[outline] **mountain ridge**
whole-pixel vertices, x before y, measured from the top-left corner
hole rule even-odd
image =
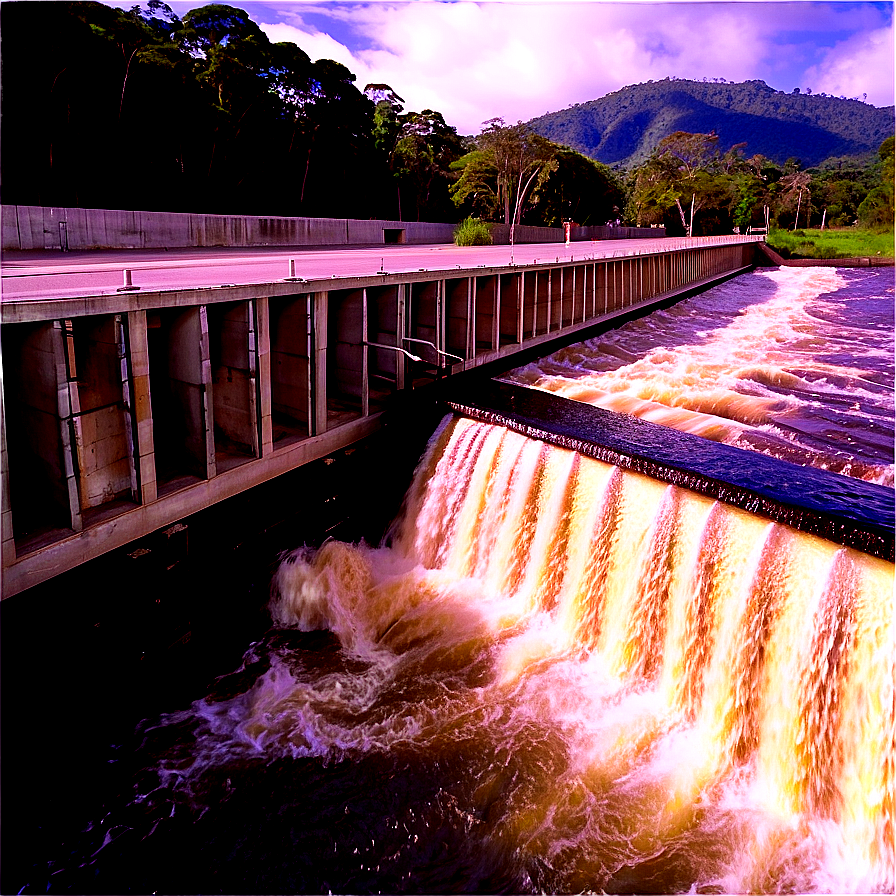
[[[725,151],[735,144],[746,142],[745,155],[761,154],[780,165],[795,156],[807,167],[814,167],[828,160],[846,158],[861,160],[874,155],[883,140],[894,133],[894,107],[876,107],[859,100],[818,94],[778,92],[760,80],[739,82],[666,79],[627,86],[602,97],[534,118],[527,123],[536,132],[557,143],[568,146],[605,164],[626,168],[644,161],[661,139],[677,131],[718,134],[720,148]]]

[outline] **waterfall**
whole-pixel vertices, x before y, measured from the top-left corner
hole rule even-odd
[[[727,845],[700,880],[715,891],[813,889],[892,891],[894,883],[894,783],[896,715],[894,685],[893,565],[683,490],[490,424],[450,417],[432,440],[388,547],[376,549],[329,544],[314,556],[296,556],[280,570],[273,613],[282,625],[334,630],[344,648],[372,662],[381,682],[395,675],[396,664],[415,652],[420,669],[487,656],[490,670],[463,699],[450,688],[435,706],[409,708],[412,718],[394,721],[394,739],[416,743],[474,724],[497,726],[511,698],[526,718],[564,733],[568,760],[559,778],[531,786],[525,806],[509,805],[495,835],[560,866],[575,840],[581,847],[563,886],[593,888],[638,856],[660,856],[698,829],[708,839],[724,828]],[[260,688],[254,698],[269,719],[281,693]],[[376,738],[390,724],[377,716]]]

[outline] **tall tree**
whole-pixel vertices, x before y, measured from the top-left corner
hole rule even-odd
[[[441,114],[428,108],[419,113],[408,113],[401,117],[399,130],[392,154],[396,174],[410,186],[414,197],[417,220],[421,220],[427,211],[440,209],[444,213],[449,200],[448,189],[452,176],[450,165],[463,155],[463,144],[455,129],[447,124]]]
[[[485,207],[491,216],[503,213],[504,223],[512,226],[519,222],[525,199],[531,189],[538,186],[556,166],[555,156],[559,147],[537,134],[521,121],[508,127],[500,117],[485,122],[485,127],[478,137],[474,138],[472,151],[457,161],[454,167],[462,172],[452,191],[454,201],[459,206],[468,203],[474,208]]]
[[[880,179],[878,185],[873,188],[859,206],[858,211],[859,220],[864,226],[883,231],[893,229],[894,221],[894,139],[892,136],[883,141],[879,149],[880,169]]]
[[[547,226],[560,226],[564,220],[571,220],[583,225],[602,224],[617,217],[625,204],[625,193],[623,184],[610,168],[575,151],[563,148],[555,153],[556,166],[550,171],[533,195],[532,218]]]
[[[779,219],[781,209],[792,210],[793,214],[794,230],[798,225],[800,214],[804,216],[805,221],[808,222],[810,214],[810,202],[811,194],[810,189],[812,178],[809,172],[797,170],[793,170],[779,180],[780,197],[779,208]]]

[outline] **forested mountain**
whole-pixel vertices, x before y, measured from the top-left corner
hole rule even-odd
[[[760,81],[737,84],[669,80],[632,86],[600,99],[524,124],[492,119],[477,136],[461,137],[435,109],[405,110],[403,98],[388,84],[357,85],[355,74],[335,60],[312,59],[293,42],[272,42],[244,10],[224,4],[206,4],[179,16],[162,0],[149,0],[125,10],[86,0],[0,2],[0,63],[2,75],[0,166],[4,203],[216,213],[457,221],[469,215],[494,222],[558,225],[564,218],[591,225],[619,219],[638,224],[664,224],[671,232],[722,233],[763,220],[766,206],[778,223],[825,219],[832,225],[892,226],[892,109],[878,109],[859,101],[776,92]],[[624,176],[606,163],[627,165]]]
[[[745,141],[744,152],[750,156],[760,154],[782,166],[789,158],[798,158],[806,168],[816,166],[831,158],[872,158],[883,140],[894,133],[894,107],[878,108],[857,99],[839,98],[822,94],[788,93],[774,90],[760,80],[737,83],[668,79],[629,86],[603,97],[536,118],[528,123],[536,132],[557,143],[566,145],[605,164],[626,167],[643,162],[662,139],[678,131],[719,134],[722,151]]]

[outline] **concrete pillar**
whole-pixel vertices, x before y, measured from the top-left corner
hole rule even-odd
[[[312,365],[311,390],[313,414],[311,434],[318,435],[327,431],[327,347],[328,325],[328,292],[318,292],[311,295],[312,345],[311,351]]]
[[[255,322],[255,338],[257,415],[259,434],[259,456],[265,456],[273,451],[271,347],[270,316],[269,297],[259,297],[254,300]]]
[[[16,556],[12,518],[9,483],[9,466],[6,433],[6,414],[5,407],[3,377],[0,377],[0,565],[6,569],[14,563]]]
[[[262,452],[261,447],[262,440],[259,401],[258,349],[256,325],[257,318],[256,311],[256,299],[248,301],[247,315],[248,333],[249,393],[249,415],[252,426],[252,442],[251,446],[254,457],[261,457]]]
[[[446,281],[442,279],[436,282],[436,336],[435,343],[438,350],[444,351],[446,347],[446,310],[447,306],[446,291]]]
[[[128,456],[128,462],[131,485],[131,500],[140,504],[140,481],[137,457],[136,422],[133,410],[133,391],[130,364],[129,335],[127,314],[115,314],[115,331],[118,344],[119,367],[121,379],[124,430]]]
[[[474,359],[477,354],[477,340],[476,336],[477,326],[477,279],[471,276],[468,294],[467,340],[467,347],[466,354],[468,359]]]
[[[75,455],[75,436],[72,416],[80,410],[77,400],[77,390],[72,388],[69,378],[69,364],[68,357],[69,341],[63,332],[63,321],[56,320],[53,326],[53,335],[55,351],[55,369],[57,389],[57,404],[62,452],[64,486],[67,494],[71,528],[75,531],[81,531],[83,526],[80,509],[78,481],[77,476],[77,461]]]
[[[140,503],[149,504],[157,500],[157,486],[154,451],[154,439],[149,368],[149,354],[147,338],[146,311],[128,311],[128,334],[130,369],[130,393],[132,417],[135,434],[135,462],[138,473]]]
[[[361,327],[360,331],[361,349],[361,367],[362,371],[361,382],[361,413],[364,418],[370,414],[370,390],[369,349],[367,342],[367,336],[369,324],[367,288],[361,290]]]
[[[207,310],[205,304],[198,307],[199,337],[199,354],[201,377],[202,412],[204,424],[204,437],[206,478],[212,478],[217,474],[214,429],[214,393],[210,351]]]
[[[396,344],[402,347],[404,338],[408,333],[408,309],[410,288],[409,284],[400,284],[397,286],[396,303]],[[407,363],[403,355],[396,353],[396,388],[400,391],[405,389],[407,380]]]
[[[502,296],[501,274],[495,274],[491,279],[492,283],[493,295],[491,325],[491,346],[492,350],[497,351],[500,347],[500,316]]]

